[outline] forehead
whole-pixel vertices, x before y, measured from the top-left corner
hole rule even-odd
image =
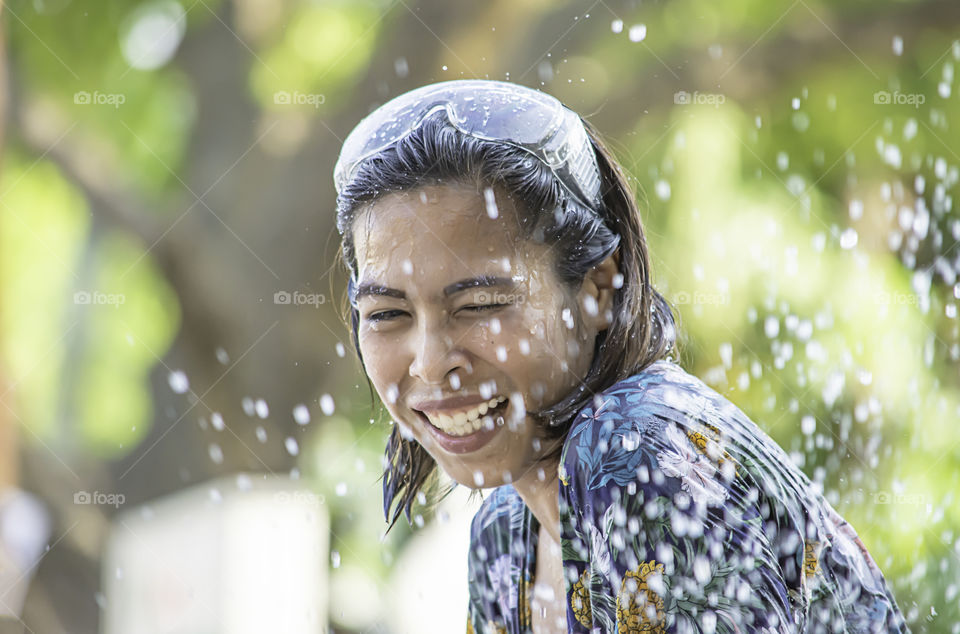
[[[495,265],[498,273],[515,273],[527,266],[538,245],[521,240],[517,212],[512,200],[501,189],[479,190],[470,185],[450,185],[428,186],[413,191],[392,193],[379,199],[362,211],[354,222],[354,235],[358,269],[361,281],[365,276],[382,278],[390,274],[407,273],[420,269],[429,270],[443,277],[467,273],[478,274],[495,272],[488,269]],[[510,270],[502,267],[505,260]]]

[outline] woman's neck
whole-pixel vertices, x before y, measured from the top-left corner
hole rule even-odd
[[[536,518],[538,522],[558,544],[560,540],[560,527],[558,497],[559,491],[559,479],[557,471],[559,464],[559,458],[548,461],[544,461],[531,469],[513,483],[515,490]]]

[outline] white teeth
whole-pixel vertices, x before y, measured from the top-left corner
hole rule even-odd
[[[444,414],[431,414],[423,412],[432,425],[451,435],[460,436],[472,434],[484,427],[484,421],[491,417],[485,417],[481,419],[489,410],[494,408],[501,403],[507,400],[505,396],[496,396],[468,410],[456,412],[452,416]]]

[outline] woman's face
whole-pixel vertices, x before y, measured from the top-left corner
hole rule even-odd
[[[358,341],[368,374],[391,416],[406,434],[419,442],[449,476],[466,487],[495,487],[532,474],[535,458],[553,448],[525,411],[552,405],[579,386],[590,365],[596,335],[604,326],[613,291],[599,290],[594,277],[611,271],[592,271],[578,291],[567,291],[554,272],[551,247],[521,240],[514,203],[498,189],[478,193],[474,187],[459,184],[434,186],[383,196],[354,219],[357,272]]]

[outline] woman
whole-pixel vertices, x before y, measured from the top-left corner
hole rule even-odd
[[[386,449],[384,512],[391,525],[418,500],[423,504],[438,467],[460,485],[495,489],[475,515],[470,534],[468,632],[748,632],[907,631],[883,576],[855,533],[768,436],[726,399],[671,361],[676,329],[669,305],[651,285],[648,256],[638,208],[622,170],[588,123],[545,93],[504,82],[459,80],[419,88],[389,102],[364,119],[345,141],[335,172],[343,260],[350,276],[348,291],[353,341],[367,375],[395,422]]]

